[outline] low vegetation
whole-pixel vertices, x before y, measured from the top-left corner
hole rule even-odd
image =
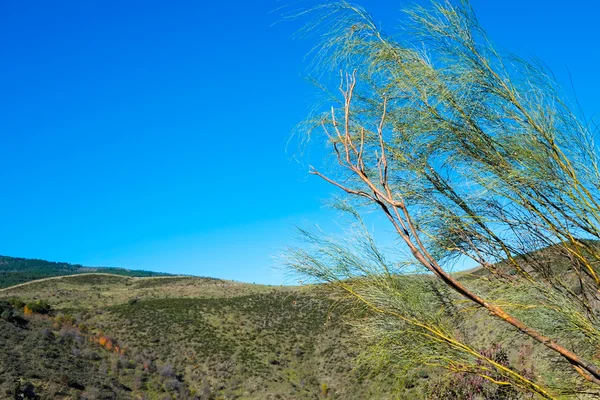
[[[433,399],[464,399],[467,393],[478,393],[478,399],[521,399],[524,394],[509,387],[499,387],[488,380],[466,370],[450,377],[440,372],[439,367],[415,363],[406,368],[407,363],[392,359],[375,367],[377,342],[359,335],[363,319],[370,317],[367,310],[360,311],[324,286],[280,287],[256,285],[193,277],[138,278],[103,275],[71,276],[10,288],[0,293],[0,332],[6,350],[0,351],[0,397],[32,392],[41,399],[298,399],[408,399],[421,398],[424,394]],[[565,365],[558,363],[530,342],[506,344],[504,328],[480,311],[452,310],[446,307],[440,318],[456,336],[477,344],[484,356],[519,372],[524,376],[543,375],[555,379],[564,372]],[[435,294],[432,276],[423,276],[422,294]],[[386,338],[397,346],[411,337],[400,329],[395,337]],[[464,279],[487,280],[486,273],[476,269]],[[398,285],[406,285],[414,278],[398,276]],[[428,302],[437,308],[438,303],[430,297]]]
[[[346,399],[387,398],[391,394],[354,367],[359,348],[342,319],[342,307],[316,287],[272,287],[193,277],[137,278],[103,275],[84,275],[31,283],[0,292],[5,317],[0,321],[7,343],[21,343],[0,354],[0,392],[15,393],[26,385],[42,398],[130,398],[163,399],[172,398],[225,399],[285,399],[342,398]],[[52,356],[47,369],[36,370],[35,361],[45,351]]]

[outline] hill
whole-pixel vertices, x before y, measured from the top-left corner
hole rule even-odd
[[[362,376],[353,366],[359,350],[333,301],[317,287],[280,287],[246,284],[215,279],[191,277],[136,277],[89,273],[32,282],[0,291],[0,299],[18,320],[0,319],[0,335],[7,345],[0,353],[0,397],[30,388],[42,399],[239,399],[309,399],[322,398],[341,399],[388,398],[389,393]],[[31,313],[26,311],[46,302],[50,309]]]
[[[17,258],[4,256],[0,256],[0,288],[3,288],[35,280],[52,277],[97,272],[108,273],[118,275],[137,277],[163,276],[167,276],[170,274],[138,270],[131,270],[120,268],[110,268],[88,267],[80,265],[58,262],[52,262],[35,259]]]
[[[434,367],[418,365],[408,371],[395,371],[395,376],[370,376],[358,361],[370,344],[353,331],[352,322],[361,315],[347,313],[346,304],[319,285],[291,286],[269,286],[190,276],[162,276],[140,277],[91,271],[67,264],[48,263],[58,271],[62,266],[74,274],[45,278],[0,289],[0,358],[0,398],[65,399],[139,399],[156,400],[179,399],[220,400],[229,399],[350,399],[462,399],[463,394],[478,391],[477,399],[522,399],[520,393],[507,391],[460,374],[449,378]],[[478,308],[441,316],[458,335],[517,370],[559,378],[562,368],[545,349],[528,341],[510,342],[504,326]],[[481,268],[458,274],[482,292],[488,291],[489,276]],[[572,281],[572,273],[548,249],[539,254],[548,256],[566,281]],[[398,276],[398,285],[406,283],[410,276]],[[496,296],[512,296],[495,292]]]

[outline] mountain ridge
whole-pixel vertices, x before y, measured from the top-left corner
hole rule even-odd
[[[115,267],[91,267],[63,262],[55,262],[32,258],[26,258],[6,256],[0,255],[0,289],[35,280],[54,277],[76,275],[88,273],[107,273],[117,275],[139,277],[174,276],[168,273],[142,270],[137,270]]]

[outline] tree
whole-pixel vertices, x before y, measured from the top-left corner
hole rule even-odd
[[[322,41],[315,59],[329,71],[342,70],[339,97],[329,111],[311,117],[299,127],[308,137],[321,137],[334,163],[328,172],[313,168],[311,172],[345,192],[347,201],[341,207],[357,216],[359,230],[353,242],[340,243],[309,231],[302,231],[316,250],[290,249],[287,265],[304,276],[331,283],[374,314],[370,328],[387,346],[378,346],[388,358],[407,349],[399,343],[409,337],[426,347],[432,364],[457,372],[469,371],[494,381],[490,370],[503,375],[503,382],[551,399],[556,391],[600,390],[600,368],[594,360],[600,341],[597,301],[600,287],[600,208],[598,154],[591,127],[580,122],[550,74],[539,61],[529,61],[494,50],[467,0],[454,2],[434,2],[430,8],[417,7],[407,11],[406,30],[401,41],[383,33],[363,9],[344,2],[324,5],[311,10],[319,15],[306,27],[306,32],[320,32]],[[567,373],[560,385],[535,381],[485,356],[459,337],[440,319],[439,310],[464,309],[464,301],[502,322],[508,331],[533,340],[549,354],[559,355],[579,378]],[[392,264],[376,247],[355,209],[374,208],[390,223],[411,258]],[[472,259],[487,272],[476,277],[449,273],[449,266],[461,259]],[[389,326],[411,332],[404,338],[397,338]],[[405,276],[409,265],[413,274]]]

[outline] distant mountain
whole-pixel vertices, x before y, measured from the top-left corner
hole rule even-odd
[[[139,270],[131,270],[120,268],[88,267],[76,264],[72,264],[60,262],[53,262],[35,259],[17,258],[5,256],[0,256],[0,288],[4,288],[34,280],[58,276],[71,275],[94,272],[101,273],[108,273],[118,275],[134,277],[170,276],[170,274]]]

